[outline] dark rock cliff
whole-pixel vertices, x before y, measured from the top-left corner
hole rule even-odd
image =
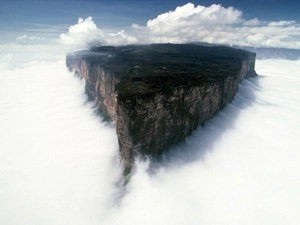
[[[250,52],[222,46],[204,46],[188,44],[154,44],[145,45],[113,47],[109,46],[94,48],[89,51],[76,52],[67,56],[67,67],[86,80],[86,92],[90,100],[96,100],[99,110],[105,115],[115,121],[121,158],[126,170],[129,170],[132,166],[135,154],[145,155],[155,157],[170,146],[182,141],[200,124],[211,118],[228,103],[233,99],[238,89],[239,82],[249,76],[255,76],[255,54]]]

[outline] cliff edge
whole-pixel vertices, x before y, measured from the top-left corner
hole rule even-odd
[[[152,44],[150,45],[136,45],[115,47],[111,46],[96,47],[89,50],[77,52],[67,55],[66,62],[68,69],[72,70],[86,81],[86,90],[89,100],[95,100],[99,109],[106,117],[115,120],[121,159],[127,173],[131,168],[136,154],[146,155],[154,158],[171,146],[184,140],[198,125],[211,118],[228,103],[233,99],[238,89],[239,82],[247,77],[256,76],[255,69],[255,53],[222,46],[205,46],[189,44]]]

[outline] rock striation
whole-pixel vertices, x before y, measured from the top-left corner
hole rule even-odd
[[[190,44],[153,44],[149,45],[135,45],[114,47],[110,46],[95,47],[87,51],[77,52],[67,55],[66,62],[68,68],[86,81],[85,89],[89,100],[96,101],[98,109],[109,119],[115,120],[121,159],[127,172],[131,169],[136,154],[153,157],[157,156],[169,147],[182,141],[199,125],[211,118],[228,103],[233,99],[238,89],[239,82],[247,77],[256,76],[255,69],[255,53],[223,46],[205,46]]]

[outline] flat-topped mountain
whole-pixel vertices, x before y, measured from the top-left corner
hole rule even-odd
[[[233,99],[238,89],[239,82],[246,77],[255,76],[255,53],[222,46],[205,46],[189,44],[152,44],[150,45],[135,45],[114,47],[110,46],[96,47],[89,50],[77,52],[67,55],[66,63],[68,68],[86,80],[86,92],[90,100],[96,101],[98,108],[106,117],[115,120],[121,159],[127,172],[131,169],[136,154],[146,155],[154,158],[171,146],[184,140],[198,125],[211,118],[228,103]]]

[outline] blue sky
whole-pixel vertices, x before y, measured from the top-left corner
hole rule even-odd
[[[248,19],[256,18],[267,21],[284,20],[295,20],[300,22],[300,5],[297,1],[289,0],[282,1],[274,0],[266,0],[262,1],[256,0],[249,1],[231,0],[220,0],[216,1],[206,0],[197,1],[175,0],[170,1],[152,0],[143,1],[133,0],[116,1],[116,0],[105,1],[97,0],[54,0],[50,1],[44,0],[2,0],[0,4],[0,14],[1,28],[8,27],[15,27],[19,29],[29,26],[36,23],[47,24],[72,24],[79,17],[85,17],[92,16],[97,23],[106,26],[114,27],[123,26],[129,26],[133,23],[137,23],[143,25],[149,20],[162,13],[174,10],[177,6],[181,6],[189,2],[193,3],[197,5],[209,6],[213,4],[220,4],[224,7],[232,6],[237,9],[243,11],[244,17]]]
[[[95,0],[54,0],[50,1],[42,0],[2,0],[0,3],[0,30],[2,34],[0,41],[9,41],[25,34],[31,36],[47,36],[58,37],[60,33],[67,32],[69,27],[77,22],[78,18],[86,18],[91,16],[95,24],[103,30],[118,30],[130,28],[132,24],[137,24],[141,26],[146,26],[147,21],[155,19],[157,16],[170,11],[174,11],[176,7],[185,5],[189,2],[193,3],[195,7],[199,5],[209,7],[213,4],[219,4],[226,8],[230,6],[241,12],[243,20],[249,20],[257,18],[260,22],[289,21],[296,21],[298,28],[300,23],[300,5],[294,0],[287,0],[283,1],[271,0],[260,1],[256,0],[249,1],[229,0],[222,0],[216,1],[206,0],[196,1],[174,0],[170,1],[150,0],[145,1],[131,0],[118,1],[114,0],[107,1]],[[288,37],[284,37],[285,40],[298,38],[298,34],[292,32]],[[287,32],[283,30],[282,33]]]

